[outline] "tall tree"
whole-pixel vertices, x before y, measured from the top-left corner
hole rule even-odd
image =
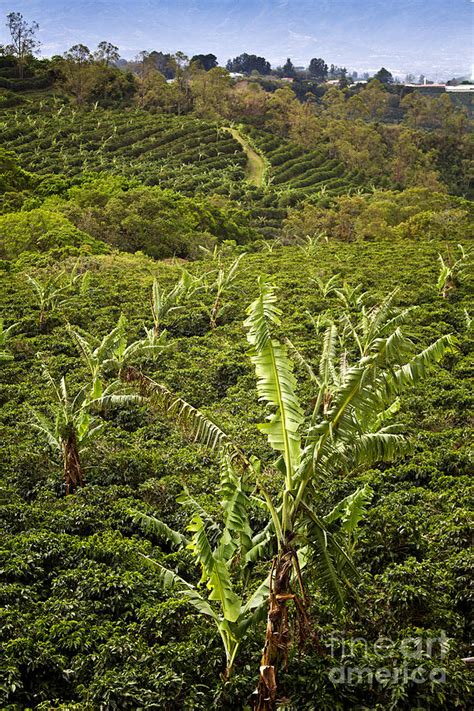
[[[266,75],[270,73],[271,69],[271,65],[265,58],[255,55],[251,55],[244,53],[231,60],[229,59],[226,66],[228,71],[237,73],[250,74],[254,71],[258,72],[259,74]]]
[[[368,119],[374,121],[382,119],[388,110],[389,95],[383,84],[378,79],[373,79],[360,91],[349,99],[348,104],[348,115],[358,118]]]
[[[291,78],[296,76],[296,71],[294,66],[290,58],[287,58],[287,62],[283,65],[282,70],[282,75],[285,77],[291,77]]]
[[[77,44],[70,48],[63,56],[63,60],[61,64],[61,68],[62,84],[65,90],[74,96],[78,104],[84,104],[95,82],[95,73],[93,63],[93,56],[88,47],[83,44]]]
[[[323,81],[327,79],[328,73],[328,67],[324,59],[320,58],[314,58],[310,60],[309,68],[309,72],[312,78],[318,81]]]
[[[23,78],[25,65],[28,57],[29,56],[39,51],[40,43],[35,36],[39,28],[38,23],[34,22],[30,24],[26,21],[21,13],[16,12],[12,12],[7,15],[7,27],[9,31],[11,39],[11,44],[7,46],[6,50],[16,58],[17,63],[19,78]]]
[[[199,54],[194,56],[190,59],[191,64],[197,65],[205,71],[209,71],[214,68],[218,67],[217,58],[214,54]]]
[[[96,52],[94,54],[94,58],[98,61],[104,63],[106,67],[117,62],[120,59],[119,48],[111,43],[106,41],[103,41],[98,44]]]
[[[380,81],[381,83],[386,84],[392,84],[394,80],[393,76],[390,71],[389,72],[386,68],[382,67],[375,75],[374,78]]]
[[[220,67],[215,67],[207,71],[200,69],[193,72],[190,84],[194,102],[194,110],[198,116],[214,119],[228,116],[228,107],[232,82],[228,72],[224,69]]]
[[[153,68],[159,71],[167,79],[171,79],[175,77],[176,73],[176,64],[172,55],[168,53],[163,53],[163,52],[155,50],[149,53],[141,53],[147,55],[148,66],[150,70]]]

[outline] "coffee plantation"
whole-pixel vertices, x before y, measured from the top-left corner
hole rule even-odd
[[[300,102],[288,86],[272,92],[214,74],[225,100],[206,115],[199,73],[190,76],[186,105],[178,110],[132,100],[78,103],[62,89],[36,87],[15,103],[7,90],[0,105],[1,430],[0,703],[3,709],[129,709],[204,710],[467,709],[472,707],[471,635],[472,371],[472,194],[465,164],[455,163],[469,142],[462,109],[447,107],[437,125],[413,125],[414,109],[399,102],[391,115],[379,84],[354,92],[330,88],[322,98]]]

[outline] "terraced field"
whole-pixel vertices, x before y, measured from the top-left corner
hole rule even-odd
[[[270,133],[255,129],[249,129],[248,133],[257,147],[264,153],[270,165],[269,179],[278,192],[284,191],[290,192],[293,202],[311,195],[320,194],[328,197],[343,194],[360,183],[359,175],[347,171],[342,163],[329,155],[328,149],[322,147],[309,151],[289,141],[283,140]]]
[[[375,155],[373,173],[365,165],[353,125],[318,131],[313,151],[271,134],[275,114],[257,118],[269,131],[191,116],[161,115],[135,110],[78,109],[50,95],[28,95],[20,109],[0,110],[0,538],[0,709],[209,711],[247,710],[257,683],[258,709],[278,695],[278,708],[327,711],[352,709],[462,711],[472,708],[470,609],[472,465],[469,436],[472,419],[472,204],[462,195],[468,141],[450,134],[412,134],[434,151],[443,143],[444,185],[405,127],[375,135],[373,127],[359,126],[368,146],[389,135],[393,142]],[[404,186],[389,175],[390,160],[406,151],[416,179]],[[336,139],[346,131],[356,159],[349,160]],[[288,659],[287,669],[278,669],[277,657]]]
[[[150,113],[135,109],[131,110],[78,109],[49,99],[37,103],[0,112],[0,142],[17,155],[23,169],[43,175],[55,174],[74,177],[84,173],[106,172],[137,179],[141,184],[172,188],[187,196],[216,194],[229,197],[250,211],[255,227],[264,238],[274,238],[280,230],[288,208],[311,196],[315,199],[324,199],[347,192],[357,184],[357,176],[345,172],[343,165],[328,155],[325,148],[309,151],[264,131],[251,128],[237,130],[190,116],[174,116]]]
[[[240,143],[218,125],[190,117],[179,117],[146,113],[138,110],[128,111],[105,110],[85,111],[51,105],[35,110],[30,108],[2,113],[0,117],[0,142],[16,153],[25,169],[42,174],[56,173],[72,176],[82,172],[107,171],[138,178],[144,184],[171,187],[188,195],[198,192],[212,192],[226,184],[243,180],[247,159]]]

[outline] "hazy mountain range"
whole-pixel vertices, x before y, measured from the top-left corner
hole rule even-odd
[[[141,49],[169,51],[181,50],[188,54],[214,52],[221,62],[244,51],[263,55],[274,65],[282,64],[290,55],[295,65],[306,65],[311,57],[322,56],[326,61],[361,71],[375,71],[383,65],[395,74],[423,73],[433,78],[448,78],[454,75],[470,75],[473,61],[473,17],[474,3],[470,0],[298,0],[117,0],[26,0],[0,0],[3,15],[12,10],[22,12],[25,18],[39,22],[44,56],[61,53],[75,43],[82,42],[92,48],[104,38],[118,45],[124,57],[131,58]],[[2,27],[0,43],[8,41],[6,31]]]

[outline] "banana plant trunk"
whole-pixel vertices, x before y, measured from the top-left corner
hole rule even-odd
[[[280,667],[286,665],[291,641],[288,620],[288,614],[287,601],[296,599],[291,590],[290,580],[295,552],[290,549],[279,554],[274,562],[270,583],[269,604],[265,642],[260,665],[260,673],[258,685],[254,695],[254,711],[275,711],[277,698],[277,672]]]
[[[217,319],[219,311],[221,304],[221,298],[220,294],[218,294],[211,310],[210,319],[210,326],[212,329],[216,328],[217,324]]]
[[[442,293],[442,297],[446,299],[447,298],[449,297],[451,291],[454,290],[456,285],[454,280],[450,278],[447,278],[443,286]]]
[[[73,430],[63,442],[64,476],[66,488],[66,495],[74,493],[78,487],[84,485],[84,480],[82,467],[78,447],[76,434]]]

